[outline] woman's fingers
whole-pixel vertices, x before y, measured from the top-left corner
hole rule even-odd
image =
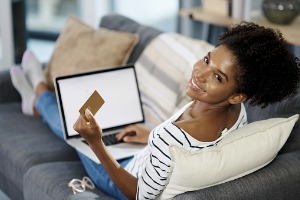
[[[147,143],[149,134],[150,131],[145,127],[144,126],[139,124],[134,124],[136,125],[131,125],[127,127],[125,127],[116,137],[118,141],[122,140],[125,142],[145,143]]]
[[[78,132],[83,138],[89,142],[90,141],[95,141],[99,140],[100,142],[102,135],[102,131],[100,127],[98,125],[96,121],[91,112],[87,109],[85,112],[85,116],[80,115],[77,120],[73,126],[74,130]]]
[[[87,110],[86,108],[85,112],[85,116],[88,121],[89,124],[93,127],[97,126],[96,120],[95,119],[93,115],[88,108]]]
[[[119,141],[123,139],[129,132],[136,132],[136,129],[134,125],[129,125],[131,126],[128,126],[121,130],[120,133],[119,132],[116,136],[117,140],[119,140]]]
[[[80,115],[77,120],[73,126],[73,129],[78,132],[81,133],[87,126],[87,122],[82,115]]]
[[[130,133],[128,134],[123,137],[123,141],[125,142],[132,143],[140,143],[140,139],[138,135],[135,133]]]

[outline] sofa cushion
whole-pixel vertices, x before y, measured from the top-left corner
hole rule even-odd
[[[100,23],[100,27],[108,28],[108,29],[127,32],[134,33],[138,35],[139,36],[139,40],[128,60],[127,63],[135,63],[138,58],[143,51],[146,46],[156,37],[163,32],[152,27],[137,23],[137,22],[131,19],[124,16],[118,14],[112,13],[113,14],[108,14],[102,17]]]
[[[87,189],[83,192],[74,194],[72,190],[68,185],[69,181],[75,178],[78,179],[82,179],[83,176],[87,176],[83,167],[80,161],[75,162],[60,162],[46,163],[34,166],[27,172],[24,178],[24,199],[27,200],[39,199],[48,200],[72,200],[79,199],[77,200],[88,199],[94,199],[113,200],[114,198],[108,196],[104,193],[98,189]]]
[[[212,50],[213,46],[204,41],[190,38],[174,33],[164,33],[152,40],[152,41],[146,48],[138,59],[135,65],[141,93],[141,97],[145,114],[146,122],[156,125],[162,122],[168,118],[181,107],[191,100],[185,93],[185,88],[189,79],[190,79],[192,68],[195,62],[206,55],[208,51]]]
[[[173,163],[173,170],[166,188],[161,195],[161,199],[168,199],[187,191],[192,191],[208,187],[230,181],[242,177],[259,169],[270,163],[276,156],[278,152],[284,144],[289,136],[292,129],[295,123],[298,119],[300,115],[295,115],[289,118],[274,118],[255,122],[248,124],[241,128],[236,130],[219,142],[216,146],[193,152],[187,151],[181,147],[173,146],[170,147],[170,153]]]
[[[124,32],[108,30],[103,28],[99,29],[94,29],[73,16],[69,16],[67,20],[64,28],[56,42],[54,50],[47,67],[46,75],[49,86],[53,89],[53,78],[63,75],[98,69],[104,67],[118,66],[126,63],[132,51],[138,40],[138,36],[135,34]]]
[[[41,118],[37,117],[27,116],[22,113],[20,103],[10,103],[6,104],[0,104],[0,150],[0,159],[1,163],[0,172],[5,177],[6,183],[2,189],[13,199],[18,199],[23,194],[15,192],[18,191],[23,192],[23,177],[29,168],[37,164],[54,161],[71,160],[77,160],[79,159],[75,150],[68,145],[63,141],[54,135],[47,125],[42,122]],[[14,185],[14,190],[9,189],[9,185]]]

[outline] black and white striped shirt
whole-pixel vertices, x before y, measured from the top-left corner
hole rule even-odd
[[[247,123],[247,118],[245,109],[243,103],[239,117],[235,124],[229,130],[225,129],[217,140],[210,142],[202,142],[195,139],[183,130],[175,125],[174,122],[192,103],[189,103],[170,118],[152,130],[149,136],[148,145],[131,160],[125,168],[129,172],[133,175],[138,178],[137,199],[154,199],[158,197],[165,188],[169,177],[172,162],[169,151],[169,145],[178,145],[189,151],[197,151],[207,147],[213,146],[229,133]]]

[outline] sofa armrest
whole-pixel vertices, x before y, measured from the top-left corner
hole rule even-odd
[[[14,87],[12,84],[9,70],[2,70],[4,71],[0,71],[0,103],[15,102],[20,102],[21,100],[21,98],[18,92]]]
[[[300,199],[300,167],[300,151],[293,152],[279,155],[267,166],[253,173],[241,178],[222,184],[200,190],[192,192],[189,192],[179,195],[175,198],[176,200],[191,199],[209,199],[213,200],[220,199],[224,200],[241,199],[270,199],[274,200],[289,199]]]

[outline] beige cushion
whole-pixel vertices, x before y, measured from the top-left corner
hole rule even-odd
[[[96,30],[80,21],[80,20],[73,16],[69,16],[64,27],[64,28],[56,42],[55,47],[46,71],[46,75],[49,86],[53,89],[53,78],[58,76],[93,70],[105,67],[118,66],[126,63],[130,54],[138,41],[138,35],[130,33],[114,31],[102,28]]]
[[[214,46],[202,40],[195,39],[174,33],[163,33],[154,39],[146,48],[138,59],[135,65],[138,79],[146,122],[153,125],[157,125],[167,119],[176,111],[191,100],[185,93],[185,88],[189,79],[190,80],[192,68],[195,62],[202,58],[210,51],[214,48]]]
[[[201,150],[194,152],[186,151],[180,147],[174,146],[170,147],[170,152],[172,160],[174,161],[173,170],[166,188],[161,195],[161,199],[168,199],[187,191],[192,191],[208,187],[239,178],[255,171],[265,166],[273,160],[288,138],[296,121],[298,120],[299,115],[295,115],[289,118],[274,118],[248,124],[241,128],[234,131],[229,135],[227,136],[214,147]]]

